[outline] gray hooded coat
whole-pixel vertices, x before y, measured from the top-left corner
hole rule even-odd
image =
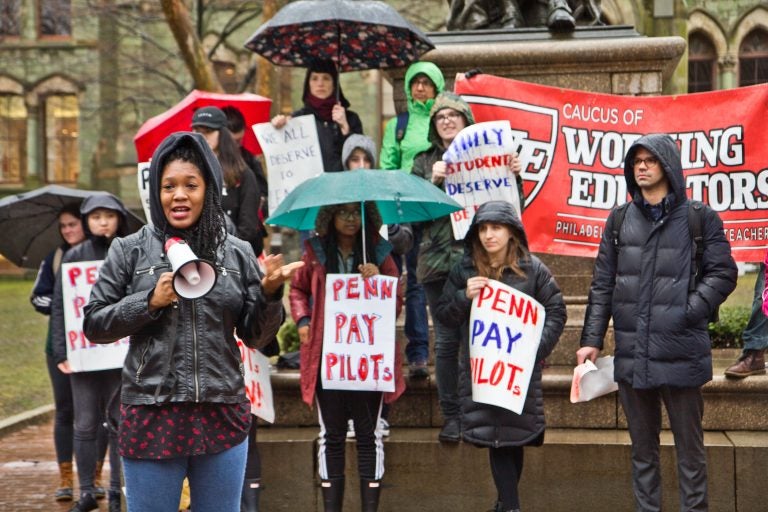
[[[164,215],[160,200],[161,177],[168,155],[183,144],[199,153],[205,163],[201,170],[207,187],[213,187],[216,195],[220,195],[222,179],[219,163],[202,136],[194,133],[180,132],[168,136],[155,151],[150,169],[150,198],[153,227],[145,226],[138,232],[113,242],[85,309],[84,332],[93,343],[107,343],[130,335],[130,347],[124,363],[121,400],[123,404],[150,404],[166,402],[190,402],[241,403],[246,400],[240,352],[234,336],[235,331],[248,347],[261,348],[273,338],[283,319],[281,298],[282,290],[271,297],[264,296],[254,253],[248,243],[229,234],[218,250],[215,263],[217,278],[215,285],[207,295],[194,299],[180,299],[177,304],[154,311],[149,311],[149,301],[161,274],[172,271],[163,246],[170,235],[184,235],[184,231],[173,231]]]
[[[692,293],[688,291],[695,251],[688,223],[688,203],[679,149],[668,135],[655,134],[642,137],[629,148],[625,161],[625,179],[632,198],[620,230],[618,247],[613,246],[612,228],[615,211],[608,218],[596,261],[580,346],[602,347],[609,320],[613,317],[616,344],[614,379],[638,389],[651,389],[663,386],[696,388],[712,379],[711,344],[707,329],[708,317],[736,287],[737,269],[719,217],[710,207],[704,207],[702,277]],[[633,162],[636,152],[642,146],[658,159],[669,181],[670,193],[663,201],[664,215],[654,222],[643,204],[643,196],[635,180]]]
[[[538,362],[547,357],[555,347],[563,331],[566,319],[566,307],[560,290],[549,269],[535,256],[528,252],[527,239],[521,222],[511,204],[503,201],[492,201],[484,204],[477,210],[465,240],[465,253],[462,260],[451,271],[438,304],[436,315],[440,321],[453,328],[462,327],[462,340],[452,340],[460,344],[459,394],[461,402],[463,439],[478,446],[502,447],[541,444],[545,427],[541,364],[535,365],[526,397],[522,414],[472,400],[471,369],[469,358],[469,320],[472,301],[466,297],[467,279],[478,275],[471,257],[471,244],[478,236],[478,225],[484,222],[506,224],[523,246],[525,257],[517,262],[526,277],[520,277],[508,269],[502,274],[502,282],[533,297],[545,307],[546,315],[541,340],[536,358]]]

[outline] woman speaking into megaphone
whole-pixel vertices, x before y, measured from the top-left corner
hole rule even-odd
[[[188,476],[196,512],[216,511],[239,512],[251,414],[240,367],[241,361],[234,332],[250,347],[259,348],[274,337],[282,321],[282,285],[301,264],[284,265],[281,255],[266,257],[266,273],[262,278],[251,245],[226,233],[221,200],[222,174],[218,161],[201,134],[182,132],[169,135],[154,152],[150,169],[150,198],[152,225],[112,244],[85,311],[84,329],[91,342],[106,343],[130,335],[130,346],[123,369],[119,447],[123,458],[128,511],[177,511],[183,479]],[[215,272],[212,286],[204,277],[205,293],[188,293],[173,282],[191,274],[180,269],[184,264],[202,262]],[[185,255],[178,258],[179,247]]]

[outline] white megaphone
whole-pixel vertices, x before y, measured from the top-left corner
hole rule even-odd
[[[174,273],[173,282],[173,288],[177,295],[183,298],[192,299],[201,297],[209,293],[216,283],[217,275],[215,268],[210,262],[197,258],[187,243],[181,238],[175,237],[167,240],[165,250]]]

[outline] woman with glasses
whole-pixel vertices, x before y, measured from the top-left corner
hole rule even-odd
[[[454,239],[450,218],[442,217],[435,220],[418,224],[416,228],[421,231],[421,240],[418,257],[417,276],[424,289],[432,317],[435,334],[436,372],[439,403],[444,420],[444,424],[438,437],[440,441],[454,443],[459,442],[461,434],[460,409],[457,389],[458,385],[458,340],[462,335],[459,329],[447,326],[433,315],[451,268],[462,259],[463,243]],[[443,154],[460,131],[467,126],[474,124],[474,119],[469,106],[460,96],[450,92],[443,92],[436,97],[432,110],[428,136],[432,146],[415,157],[412,173],[432,182],[436,186],[445,191],[446,164],[443,160]],[[521,168],[517,155],[510,148],[512,171],[519,175]],[[518,175],[518,189],[522,198],[521,181]]]
[[[361,274],[364,279],[380,274],[398,277],[399,272],[391,255],[391,245],[380,237],[381,218],[374,203],[365,203],[365,228],[363,232],[360,203],[348,203],[323,207],[318,214],[315,227],[318,234],[305,242],[303,258],[304,266],[297,271],[291,283],[290,296],[291,314],[298,327],[300,343],[301,392],[304,402],[311,407],[316,403],[321,429],[318,444],[318,470],[321,481],[325,512],[341,512],[345,482],[345,443],[349,418],[354,422],[358,455],[358,470],[360,478],[361,510],[365,512],[376,512],[378,505],[381,481],[384,471],[384,448],[379,420],[383,403],[392,403],[404,390],[405,386],[401,370],[400,351],[396,349],[395,368],[395,391],[391,393],[324,389],[319,375],[323,344],[326,275],[331,274]],[[402,299],[398,294],[396,313],[400,310]]]

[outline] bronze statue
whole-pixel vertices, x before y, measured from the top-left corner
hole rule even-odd
[[[601,24],[599,0],[550,0],[449,0],[450,12],[447,24],[448,30],[468,30],[546,26],[553,31],[569,31],[575,28],[577,19],[592,24]]]

